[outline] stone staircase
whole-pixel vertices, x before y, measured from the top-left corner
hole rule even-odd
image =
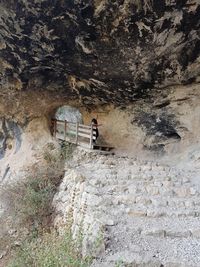
[[[167,166],[161,166],[157,163],[151,162],[144,162],[134,159],[122,158],[115,156],[101,156],[89,153],[79,151],[71,162],[67,164],[66,178],[61,186],[61,190],[57,195],[54,202],[58,212],[63,214],[73,206],[73,218],[74,222],[73,226],[74,232],[81,220],[84,221],[84,228],[89,237],[85,244],[85,251],[89,251],[91,247],[90,243],[98,238],[100,228],[103,235],[102,242],[96,250],[97,257],[93,262],[92,267],[132,266],[167,267],[200,266],[200,187],[198,182],[193,183],[193,177],[198,177],[198,173],[194,171],[182,170]]]

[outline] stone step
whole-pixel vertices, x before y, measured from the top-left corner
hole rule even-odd
[[[191,253],[187,248],[187,238],[181,247],[180,240],[169,242],[162,243],[158,237],[156,241],[158,244],[156,247],[155,241],[155,237],[150,237],[136,243],[131,244],[131,248],[129,244],[119,251],[109,253],[103,258],[93,262],[92,267],[118,267],[116,266],[123,267],[199,267],[200,261],[198,257],[198,251],[196,250]],[[193,257],[196,256],[196,258]]]
[[[141,231],[141,235],[148,236],[158,237],[169,238],[186,238],[190,237],[192,238],[196,238],[200,239],[200,228],[188,230],[180,229],[179,231],[178,229],[172,230],[165,229],[159,228],[154,228],[150,229]]]
[[[199,267],[200,265],[199,249],[200,247],[200,239],[192,238],[185,233],[186,236],[182,236],[179,232],[171,233],[169,231],[168,235],[164,239],[160,232],[152,231],[150,233],[137,234],[133,232],[126,231],[126,233],[118,232],[115,231],[115,235],[111,237],[111,241],[112,242],[108,243],[107,253],[102,259],[98,259],[97,263],[93,263],[92,267],[103,266],[162,266],[166,266],[170,267],[177,266],[181,267],[185,266],[190,267],[188,266]],[[112,236],[112,233],[109,234]]]
[[[138,256],[139,255],[134,256],[136,257],[136,260],[130,259],[124,258],[126,257],[121,257],[121,254],[114,254],[113,256],[113,260],[106,260],[99,262],[101,261],[94,260],[91,266],[89,267],[199,267],[199,264],[187,263],[183,263],[181,260],[178,262],[174,260],[174,262],[169,260],[163,264],[162,261],[161,261],[157,259],[147,259],[145,260]],[[134,257],[133,253],[132,255],[132,259]]]
[[[146,217],[144,216],[151,217],[200,217],[200,210],[191,210],[183,209],[179,210],[175,209],[159,208],[158,209],[154,208],[149,209],[145,208],[142,209],[142,208],[138,206],[139,207],[127,208],[126,211],[128,215],[134,217],[141,216]]]
[[[173,224],[172,222],[172,218],[168,217],[152,218],[147,217],[143,218],[139,217],[135,218],[131,218],[130,216],[124,216],[122,220],[118,223],[117,227],[118,231],[115,230],[115,234],[122,231],[121,229],[125,229],[127,235],[128,234],[135,233],[139,234],[143,236],[150,236],[168,238],[189,238],[187,237],[193,238],[200,239],[200,227],[199,218],[195,217],[177,218],[173,218]],[[112,227],[110,230],[112,234]]]
[[[159,177],[154,176],[150,174],[151,175],[141,175],[129,173],[125,174],[122,177],[119,172],[115,171],[111,172],[106,170],[104,172],[103,170],[99,172],[95,171],[90,172],[86,172],[85,176],[89,179],[103,180],[108,182],[112,181],[112,182],[116,181],[119,183],[130,183],[141,184],[146,183],[167,187],[176,187],[183,186],[187,187],[192,186],[189,179],[185,177],[182,179],[178,179],[173,177],[169,177],[165,175],[162,175]],[[81,173],[83,173],[83,169],[76,169]],[[200,189],[199,187],[195,186],[196,188]],[[95,172],[95,177],[94,175]]]

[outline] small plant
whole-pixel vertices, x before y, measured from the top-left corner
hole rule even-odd
[[[100,229],[97,237],[94,244],[95,248],[95,250],[99,249],[102,245],[103,243],[104,245],[104,235],[102,229]]]
[[[69,160],[72,156],[75,146],[74,144],[66,142],[67,141],[61,141],[60,144],[60,150],[56,150],[55,147],[53,147],[51,143],[48,144],[44,151],[43,156],[44,160],[48,163],[46,164],[52,164],[56,167],[59,168],[59,167],[65,160]]]
[[[44,149],[43,156],[43,157],[47,164],[55,165],[59,160],[60,158],[60,153],[58,149],[56,149],[55,145],[52,143],[48,143]]]
[[[83,259],[80,254],[76,248],[76,244],[72,238],[71,232],[67,231],[62,235],[58,235],[54,229],[50,233],[46,233],[40,238],[35,239],[30,242],[26,242],[20,247],[18,249],[16,253],[8,266],[9,267],[28,267],[26,266],[35,267],[88,267],[91,263],[91,258],[87,257]]]
[[[61,144],[61,157],[65,160],[69,160],[72,156],[73,152],[75,148],[75,145],[71,143],[65,142],[67,141],[62,141]]]
[[[115,267],[123,267],[124,265],[124,264],[123,260],[119,260],[115,263]]]

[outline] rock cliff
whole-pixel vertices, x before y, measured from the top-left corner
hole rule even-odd
[[[123,257],[124,263],[136,266],[183,266],[183,260],[189,266],[199,266],[199,200],[200,190],[199,186],[200,146],[199,138],[200,124],[200,6],[199,0],[43,0],[0,0],[0,189],[11,182],[21,180],[35,170],[51,165],[48,157],[55,156],[60,148],[51,133],[51,118],[63,112],[63,106],[67,105],[70,110],[75,110],[82,121],[86,124],[90,124],[92,118],[97,118],[100,125],[99,130],[101,140],[115,147],[116,157],[109,157],[77,151],[66,165],[65,176],[53,201],[56,213],[54,224],[58,229],[67,224],[67,219],[71,216],[73,237],[77,235],[81,227],[84,234],[83,253],[90,251],[95,255],[103,255],[92,266],[114,266]],[[8,207],[0,200],[0,215],[4,213]],[[177,246],[181,249],[175,253]]]
[[[55,109],[64,104],[70,104],[79,108],[84,113],[83,120],[88,123],[93,111],[94,117],[99,116],[103,123],[108,125],[101,130],[107,140],[118,148],[122,143],[125,148],[127,143],[135,146],[136,142],[142,148],[164,152],[171,150],[165,147],[172,143],[181,144],[178,150],[188,142],[188,136],[196,135],[199,123],[195,118],[196,127],[191,126],[188,120],[192,120],[191,113],[199,114],[196,109],[198,105],[200,70],[199,66],[200,56],[199,42],[200,34],[199,26],[200,20],[200,2],[193,0],[176,1],[170,0],[133,0],[111,1],[104,0],[86,1],[81,0],[71,1],[54,0],[32,1],[20,0],[16,2],[11,0],[7,1],[1,0],[0,7],[0,113],[2,118],[6,117],[10,121],[25,126],[34,118],[45,116],[50,117],[55,113]],[[99,115],[111,111],[111,116],[107,118]],[[119,116],[120,121],[113,115],[122,114],[115,109],[126,112]],[[191,114],[185,114],[187,106]],[[123,129],[115,127],[122,123]],[[187,142],[178,142],[185,140],[187,135]]]

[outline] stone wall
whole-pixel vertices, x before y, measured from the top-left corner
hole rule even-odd
[[[53,202],[56,216],[54,223],[56,228],[61,232],[70,225],[74,238],[82,241],[82,250],[83,254],[95,255],[97,257],[92,266],[94,267],[107,266],[114,267],[120,261],[131,266],[161,266],[172,267],[193,266],[197,267],[200,263],[199,252],[200,241],[199,230],[200,203],[199,198],[200,192],[199,173],[198,169],[186,167],[182,168],[152,161],[141,161],[136,158],[112,156],[105,156],[98,154],[90,153],[77,149],[66,165],[65,177],[58,190]],[[80,240],[80,233],[83,238]]]

